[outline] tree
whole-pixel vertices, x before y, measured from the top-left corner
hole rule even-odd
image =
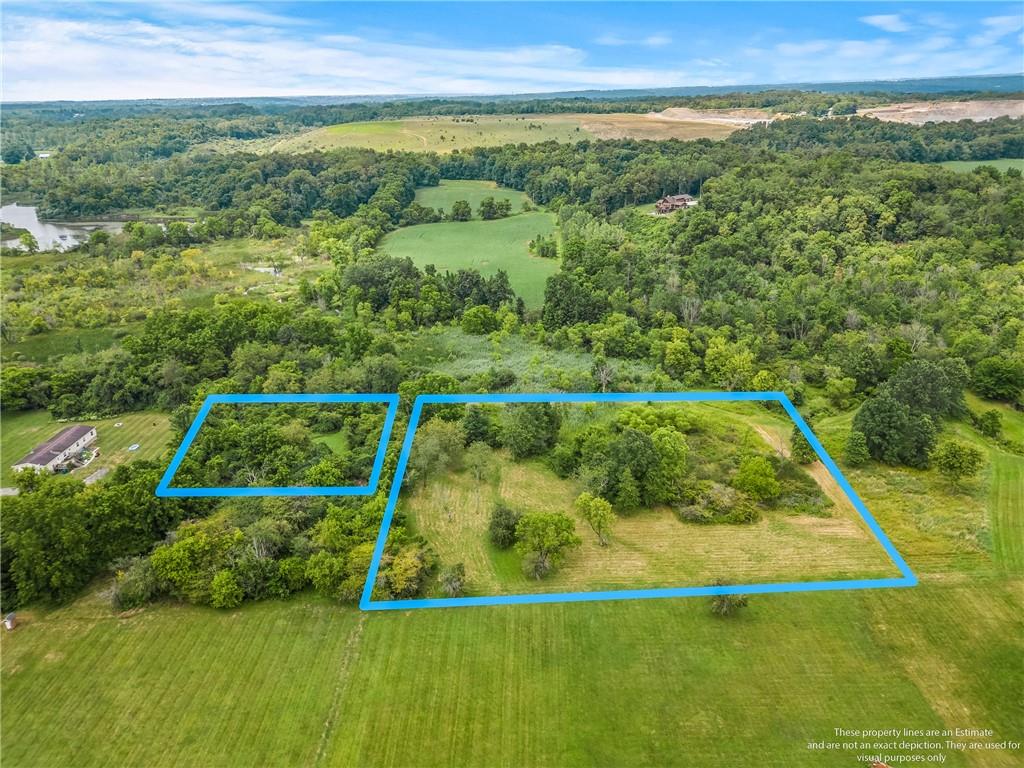
[[[474,442],[466,450],[463,463],[466,468],[471,474],[477,483],[482,483],[487,476],[493,464],[494,458],[492,449],[485,443],[481,442]]]
[[[1024,363],[1007,357],[997,356],[991,356],[980,361],[975,368],[973,374],[973,386],[978,393],[985,397],[998,400],[1011,401],[1019,397],[1024,389]]]
[[[610,528],[614,518],[614,513],[608,501],[600,497],[585,492],[578,497],[575,502],[575,508],[580,515],[590,526],[596,535],[601,546],[607,546]]]
[[[849,434],[845,443],[843,456],[846,463],[851,466],[856,467],[862,466],[870,459],[870,455],[866,438],[862,432],[853,429]]]
[[[210,604],[216,608],[234,608],[241,604],[243,597],[243,592],[233,572],[227,569],[222,569],[215,574],[210,585]]]
[[[546,575],[559,565],[567,550],[578,546],[583,542],[575,533],[575,526],[573,520],[563,513],[553,512],[529,512],[522,515],[516,527],[516,550],[524,559],[524,569],[529,576],[539,579]]]
[[[927,467],[928,456],[935,443],[935,429],[932,421],[926,414],[915,414],[906,403],[898,401],[883,388],[865,401],[858,410],[853,421],[853,428],[864,435],[870,456],[882,462],[895,465],[901,463],[920,468]]]
[[[491,542],[500,549],[507,549],[515,545],[517,526],[522,514],[499,500],[493,507],[488,530]]]
[[[615,506],[621,513],[627,513],[635,510],[640,506],[641,502],[639,486],[632,472],[628,466],[624,466],[618,476],[615,494]]]
[[[494,447],[497,443],[497,429],[485,405],[468,404],[462,420],[462,425],[467,445],[474,443],[482,443]]]
[[[481,219],[488,220],[494,219],[500,217],[500,211],[498,205],[493,197],[489,196],[480,201],[478,211]]]
[[[458,200],[453,203],[449,218],[452,221],[469,221],[472,217],[472,210],[468,201],[464,200]]]
[[[808,464],[812,463],[817,459],[817,455],[799,427],[795,423],[790,435],[791,451],[791,456],[793,460],[801,464]]]
[[[977,474],[983,465],[983,457],[982,452],[972,446],[956,441],[948,441],[939,446],[931,455],[931,460],[938,471],[956,485],[963,479]]]
[[[778,496],[782,487],[776,478],[774,469],[768,459],[762,456],[748,456],[742,460],[731,485],[735,488],[746,493],[757,501],[768,501]]]
[[[441,586],[447,596],[452,597],[460,596],[463,592],[465,584],[465,571],[464,564],[460,562],[444,568],[441,572],[439,578]]]
[[[32,254],[36,253],[39,248],[38,242],[34,235],[28,231],[20,233],[18,240],[22,247],[27,253]]]
[[[409,457],[407,477],[410,483],[420,482],[425,484],[430,476],[461,468],[465,447],[465,439],[460,424],[434,417],[425,424],[418,428]]]
[[[465,310],[462,317],[462,328],[465,333],[473,335],[485,335],[498,329],[499,323],[496,314],[488,305],[476,305]]]
[[[1002,432],[1001,415],[996,409],[989,409],[976,416],[975,423],[980,432],[984,435],[991,438],[998,438]]]
[[[650,435],[657,458],[656,465],[645,477],[645,492],[651,503],[669,503],[679,500],[687,474],[688,448],[685,436],[672,427],[662,426],[654,430]]]
[[[838,378],[831,378],[826,381],[825,392],[827,397],[833,406],[842,409],[847,408],[856,388],[857,381],[851,377],[840,377]]]
[[[504,416],[501,433],[502,443],[511,453],[514,459],[520,459],[541,454],[549,450],[556,441],[561,422],[560,416],[550,402],[511,404],[507,406]]]

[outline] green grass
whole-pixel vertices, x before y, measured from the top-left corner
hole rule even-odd
[[[47,411],[38,410],[3,414],[0,423],[3,438],[2,465],[0,469],[0,485],[9,486],[13,484],[13,472],[10,465],[19,460],[33,448],[72,423],[82,423],[96,426],[100,455],[88,465],[74,471],[73,475],[83,479],[100,468],[111,468],[131,460],[159,458],[167,449],[171,431],[168,415],[153,411],[134,412],[110,418],[57,422]],[[133,443],[141,446],[135,451],[127,450]],[[119,422],[122,427],[114,427]]]
[[[320,435],[313,438],[315,443],[320,443],[327,446],[333,452],[339,454],[343,454],[347,452],[349,446],[344,432],[340,431],[332,433]]]
[[[530,308],[541,307],[546,279],[558,270],[559,260],[530,256],[527,243],[539,234],[550,235],[556,227],[553,213],[531,212],[491,221],[448,222],[401,228],[387,235],[380,248],[395,257],[408,257],[421,268],[433,263],[440,271],[455,271],[459,269],[475,269],[485,276],[493,275],[501,268],[508,273],[512,287]]]
[[[938,582],[910,590],[755,597],[746,613],[727,621],[710,616],[705,600],[669,600],[377,613],[364,613],[309,597],[251,605],[229,612],[165,604],[119,618],[97,594],[52,613],[22,612],[24,624],[2,638],[3,720],[4,766],[211,766],[286,765],[331,766],[580,766],[609,765],[850,766],[850,754],[807,753],[806,741],[829,738],[834,727],[994,727],[1002,738],[1013,738],[1019,724],[1022,638],[1020,595],[996,581],[979,586]],[[973,766],[1015,766],[1014,754],[977,753]],[[945,766],[969,766],[963,754],[950,752]]]
[[[487,197],[492,197],[496,200],[510,200],[513,213],[518,213],[528,199],[525,193],[515,190],[498,186],[495,182],[464,180],[441,180],[439,186],[417,188],[415,201],[425,206],[450,212],[454,203],[459,200],[468,201],[476,218],[480,202]]]
[[[60,329],[38,334],[21,337],[16,342],[3,344],[3,355],[5,359],[43,362],[80,352],[93,353],[113,346],[120,338],[138,328],[139,324],[132,323],[121,326],[80,329]]]
[[[1011,168],[1013,168],[1024,171],[1024,159],[997,159],[995,160],[969,161],[946,161],[938,163],[944,167],[957,172],[969,172],[980,166],[989,166],[994,167],[1003,173]]]
[[[273,146],[274,151],[294,152],[345,147],[356,147],[383,150],[449,152],[475,146],[493,146],[511,143],[534,143],[551,140],[567,142],[594,138],[593,134],[583,129],[579,120],[567,115],[503,115],[473,116],[472,122],[452,117],[432,117],[349,123],[325,127],[284,139]]]

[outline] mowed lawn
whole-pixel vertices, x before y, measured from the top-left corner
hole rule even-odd
[[[91,425],[97,427],[97,442],[101,453],[90,464],[74,471],[72,475],[83,479],[101,468],[111,468],[129,461],[143,459],[158,459],[170,446],[171,428],[167,414],[154,411],[134,412],[110,418],[57,422],[46,410],[4,413],[0,425],[3,439],[1,481],[2,486],[11,486],[14,480],[11,465],[22,458],[37,445],[49,439],[65,427],[78,423]],[[137,450],[129,451],[130,446],[138,444]]]
[[[405,227],[388,234],[382,242],[381,249],[391,255],[400,258],[409,257],[420,268],[433,264],[440,271],[455,271],[461,269],[474,269],[486,276],[493,275],[502,268],[508,273],[512,287],[530,309],[542,306],[546,280],[559,269],[559,260],[530,256],[528,242],[538,235],[549,235],[555,231],[555,215],[543,212],[529,212],[489,221],[448,222]]]
[[[10,768],[69,766],[401,766],[848,766],[856,763],[850,754],[808,752],[806,742],[830,738],[834,727],[992,727],[1002,739],[1019,734],[1022,638],[1020,590],[1007,583],[936,580],[913,590],[758,596],[744,614],[728,620],[713,617],[704,599],[665,600],[365,613],[312,597],[250,605],[232,612],[166,604],[118,617],[98,592],[54,613],[22,612],[23,625],[0,639],[4,765]],[[944,765],[989,768],[1018,765],[1019,753],[950,753]]]
[[[507,200],[511,203],[513,214],[521,211],[524,203],[528,201],[527,195],[523,192],[505,187],[499,187],[496,183],[489,181],[463,180],[441,180],[438,186],[422,187],[417,189],[415,199],[416,203],[436,209],[443,209],[446,213],[450,213],[455,202],[461,200],[468,201],[473,211],[474,218],[479,217],[478,210],[480,202],[486,198],[491,197],[498,201]]]

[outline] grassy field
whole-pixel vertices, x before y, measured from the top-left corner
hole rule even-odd
[[[558,270],[559,260],[530,256],[527,243],[539,234],[548,235],[555,230],[555,217],[551,213],[531,212],[491,221],[448,222],[401,228],[387,235],[380,247],[394,257],[408,257],[421,268],[433,263],[439,270],[477,269],[484,276],[494,275],[500,268],[507,271],[513,288],[531,309],[542,305],[546,279]]]
[[[142,411],[104,419],[89,419],[79,422],[95,426],[100,455],[86,466],[75,470],[72,474],[83,479],[99,469],[110,468],[135,459],[157,459],[167,450],[171,432],[169,420],[166,414],[153,411]],[[37,445],[45,441],[72,422],[57,423],[47,411],[37,410],[4,414],[0,423],[3,440],[3,453],[0,485],[9,486],[13,483],[13,474],[10,465],[19,460]],[[134,451],[127,450],[134,443],[140,446]]]
[[[738,127],[696,120],[673,120],[655,119],[647,114],[613,114],[492,115],[453,117],[421,117],[396,120],[351,123],[329,126],[285,138],[272,146],[273,151],[296,152],[344,147],[358,147],[378,150],[450,152],[476,146],[488,146],[549,141],[573,142],[597,138],[683,139],[724,138]]]
[[[468,201],[476,218],[480,202],[487,197],[492,197],[496,200],[507,200],[511,203],[513,214],[521,211],[524,203],[528,201],[526,194],[516,190],[500,187],[495,182],[467,180],[441,180],[439,186],[417,188],[415,201],[425,206],[450,212],[455,201],[463,200]]]
[[[936,579],[914,590],[765,596],[754,600],[746,613],[730,621],[711,617],[704,600],[526,606],[365,614],[313,598],[250,605],[231,613],[169,604],[117,617],[99,592],[59,611],[21,613],[24,624],[2,638],[4,764],[13,768],[122,765],[495,766],[691,765],[844,766],[856,764],[850,753],[808,752],[807,741],[829,739],[838,723],[856,727],[992,727],[1004,739],[1019,732],[1022,640],[1020,591],[998,581],[976,585]],[[949,753],[945,765],[997,768],[1019,765],[1016,755],[995,752]]]
[[[540,462],[515,462],[504,452],[494,453],[494,473],[479,484],[468,471],[452,472],[406,492],[401,505],[415,531],[424,536],[445,564],[465,563],[469,595],[478,595],[706,585],[720,578],[731,583],[742,583],[899,577],[899,572],[838,488],[822,484],[835,501],[824,516],[796,513],[784,507],[767,511],[758,523],[742,525],[683,523],[669,508],[661,507],[615,518],[608,547],[600,546],[595,535],[573,509],[574,499],[585,489],[576,480],[559,478]],[[583,545],[570,552],[559,570],[539,582],[523,576],[517,554],[496,549],[489,541],[486,530],[495,501],[503,500],[518,510],[564,512],[573,518]],[[750,442],[750,449],[766,454],[775,450],[757,430],[773,438],[787,434],[786,422],[755,406],[721,406],[685,405],[688,416],[700,420],[729,444]],[[690,438],[692,461],[696,462],[701,448],[709,444]],[[820,464],[807,468],[812,477],[817,469],[829,477]]]
[[[995,160],[973,161],[947,161],[939,163],[942,166],[958,172],[969,172],[980,166],[991,166],[1003,172],[1012,168],[1024,171],[1024,159],[997,159]]]

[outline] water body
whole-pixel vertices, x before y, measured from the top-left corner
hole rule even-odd
[[[101,229],[114,233],[123,230],[124,222],[67,222],[41,221],[38,217],[36,206],[26,206],[15,203],[0,207],[0,221],[19,228],[27,230],[35,236],[41,251],[56,250],[65,250],[87,240],[91,232]],[[5,244],[14,247],[20,247],[15,239],[5,240]]]

